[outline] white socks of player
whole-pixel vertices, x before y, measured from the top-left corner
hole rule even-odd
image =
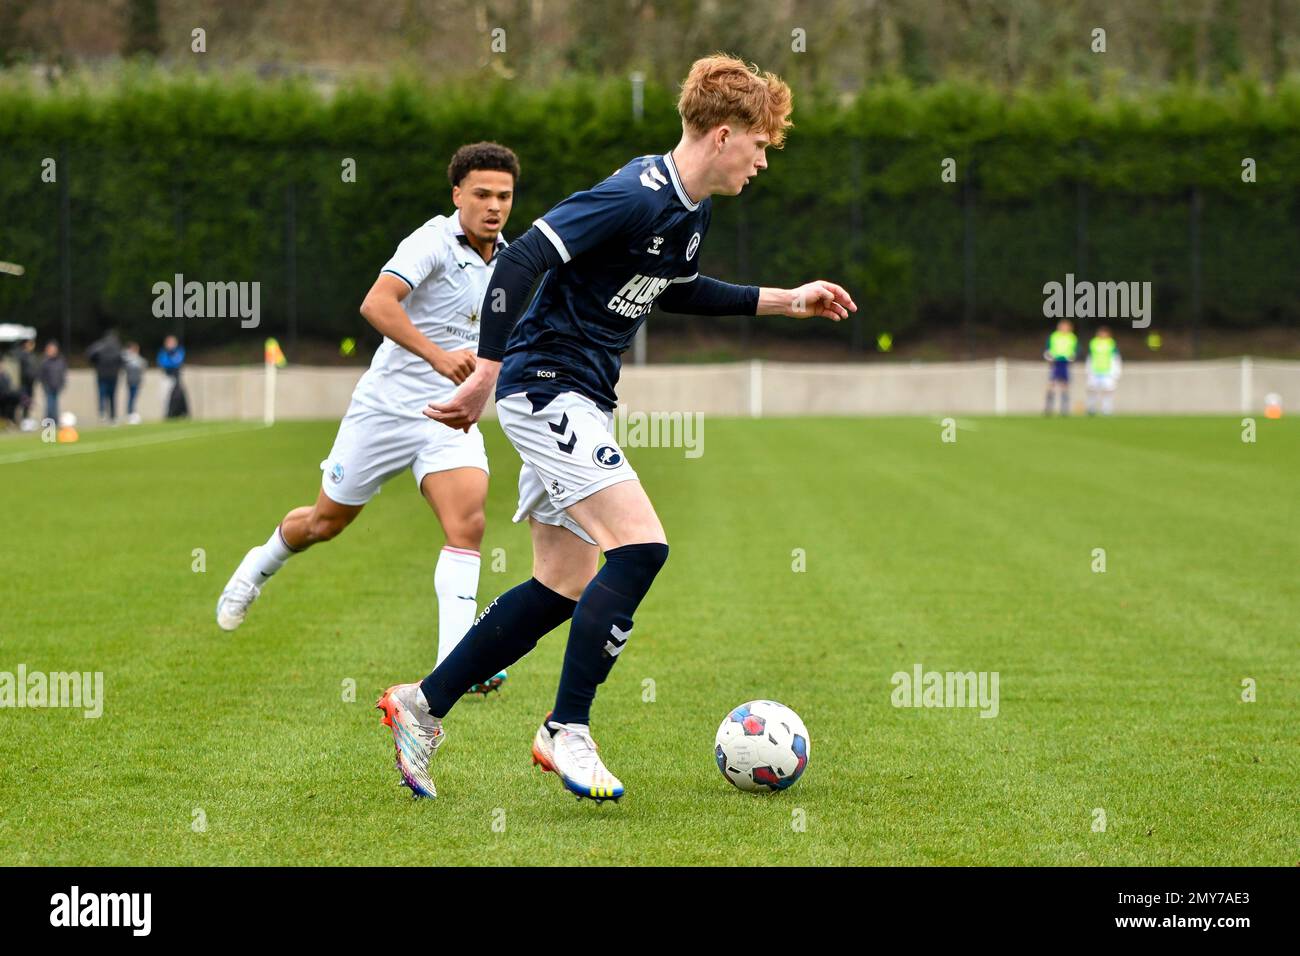
[[[437,664],[441,664],[458,644],[473,623],[476,615],[476,597],[481,563],[479,552],[467,549],[445,546],[441,551],[435,570],[434,581],[437,598],[439,622]]]
[[[280,569],[288,558],[297,552],[287,546],[282,536],[278,525],[266,544],[249,552],[237,573],[238,576],[259,586]]]

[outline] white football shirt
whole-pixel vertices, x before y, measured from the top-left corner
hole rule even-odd
[[[479,310],[500,251],[508,245],[500,236],[491,263],[487,263],[468,243],[457,212],[450,216],[436,216],[403,240],[381,272],[395,275],[412,289],[401,303],[415,327],[432,342],[447,351],[467,349],[476,352],[479,335]],[[422,411],[429,402],[447,399],[457,386],[451,380],[438,374],[427,362],[386,337],[354,390],[353,401],[395,415],[423,420]]]

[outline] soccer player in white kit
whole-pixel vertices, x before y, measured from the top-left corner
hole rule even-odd
[[[224,588],[217,605],[217,623],[226,631],[237,629],[265,584],[291,556],[314,544],[333,539],[351,523],[386,480],[409,467],[421,493],[432,508],[447,538],[433,574],[439,612],[438,661],[447,656],[474,621],[489,467],[478,427],[463,432],[427,418],[422,411],[430,401],[445,401],[474,370],[480,306],[500,250],[507,245],[501,234],[510,213],[519,166],[514,152],[493,142],[462,146],[453,156],[448,171],[456,213],[434,217],[406,238],[382,270],[361,306],[361,313],[385,338],[356,387],[329,456],[321,463],[322,487],[315,503],[290,510],[265,543],[250,550]],[[469,690],[484,693],[499,686],[507,674],[503,671]]]

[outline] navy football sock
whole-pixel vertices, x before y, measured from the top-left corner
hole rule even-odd
[[[632,617],[667,558],[669,547],[661,543],[642,543],[613,548],[605,553],[605,563],[583,592],[574,611],[552,720],[559,723],[588,724],[591,706],[598,685],[605,680],[624,647],[632,628]]]
[[[483,611],[456,647],[438,667],[420,683],[433,716],[442,718],[471,685],[485,681],[527,654],[543,636],[573,616],[576,603],[532,578],[499,596]]]

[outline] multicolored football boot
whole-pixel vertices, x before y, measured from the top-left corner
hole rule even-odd
[[[485,697],[493,691],[498,691],[508,676],[507,671],[503,669],[490,679],[483,683],[474,683],[466,692],[467,695],[477,694]]]
[[[392,685],[377,700],[376,707],[384,712],[383,723],[392,729],[396,751],[396,764],[401,776],[401,784],[411,789],[414,798],[436,798],[436,789],[429,774],[429,763],[445,738],[441,720],[432,715],[418,683]]]

